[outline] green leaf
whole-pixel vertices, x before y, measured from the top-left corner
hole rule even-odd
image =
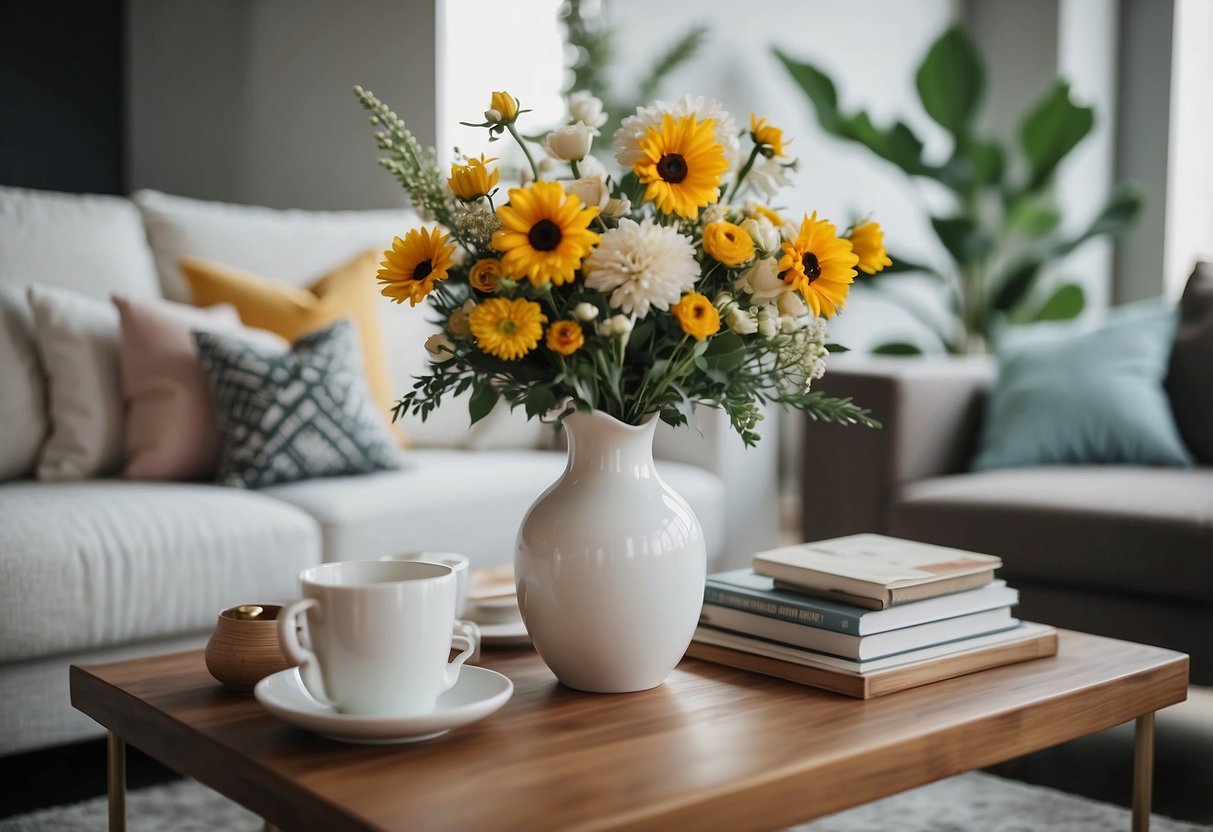
[[[993,141],[973,140],[966,143],[964,151],[971,163],[971,171],[974,183],[979,187],[998,183],[1002,179],[1005,167],[1005,155],[1001,146]]]
[[[909,174],[921,174],[927,171],[921,158],[924,145],[907,125],[900,121],[887,131],[875,126],[867,112],[862,111],[843,121],[843,135],[862,144],[882,158],[896,165]]]
[[[740,336],[730,331],[726,331],[705,342],[707,346],[702,356],[710,367],[721,370],[727,373],[737,368],[744,362],[746,355],[745,345]]]
[[[469,400],[469,408],[470,424],[474,425],[489,414],[495,406],[499,397],[497,390],[490,383],[483,383],[476,386]]]
[[[992,309],[1007,313],[1019,306],[1030,293],[1035,283],[1042,265],[1039,259],[1025,259],[1010,268],[998,283],[998,288],[990,305]]]
[[[921,349],[913,344],[905,342],[889,342],[880,345],[872,349],[872,354],[897,356],[922,355]]]
[[[1124,232],[1136,223],[1144,207],[1145,197],[1137,186],[1127,183],[1122,183],[1111,194],[1108,201],[1087,229],[1074,239],[1062,246],[1059,253],[1063,254],[1073,250],[1086,241],[1097,236],[1108,234],[1115,235]]]
[[[828,353],[833,354],[839,354],[849,352],[850,348],[834,343],[826,343],[824,346]]]
[[[1025,198],[1018,200],[1012,204],[1006,221],[1008,228],[1019,231],[1033,238],[1041,238],[1047,236],[1057,229],[1062,217],[1056,206],[1042,200]]]
[[[935,121],[955,135],[967,133],[983,97],[985,81],[985,66],[971,38],[961,26],[957,25],[946,30],[932,46],[917,73],[916,85],[925,110]]]
[[[1086,136],[1094,126],[1094,112],[1092,108],[1077,105],[1071,100],[1069,84],[1059,80],[1041,99],[1027,115],[1020,128],[1020,141],[1029,165],[1029,178],[1026,190],[1034,190],[1048,182],[1058,165]]]
[[[544,385],[536,385],[528,391],[524,402],[525,412],[528,417],[542,416],[555,407],[556,403],[556,397],[550,388]]]
[[[1061,320],[1068,320],[1078,316],[1085,307],[1085,295],[1083,289],[1075,284],[1064,284],[1056,289],[1037,313],[1035,317],[1036,321]]]
[[[647,103],[655,96],[662,80],[678,67],[693,58],[703,45],[709,31],[707,26],[697,25],[672,44],[666,52],[656,61],[643,81],[639,84],[635,99]]]
[[[824,73],[810,65],[793,60],[780,51],[775,49],[775,55],[782,63],[792,77],[805,92],[816,109],[818,120],[824,130],[834,135],[850,138],[848,126],[839,110],[837,92],[832,80]]]
[[[969,263],[985,257],[994,245],[994,241],[988,234],[977,227],[973,220],[967,217],[960,216],[949,218],[931,217],[931,223],[939,239],[955,260],[960,263]]]

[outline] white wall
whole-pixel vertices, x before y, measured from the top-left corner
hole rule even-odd
[[[131,188],[151,187],[195,197],[299,208],[361,208],[398,206],[405,198],[395,181],[375,163],[378,156],[370,127],[350,89],[358,83],[374,91],[398,111],[425,145],[435,139],[435,0],[360,0],[356,3],[320,0],[130,0],[128,6],[128,149]]]
[[[1171,103],[1170,141],[1164,264],[1165,292],[1175,298],[1181,293],[1196,260],[1213,261],[1213,49],[1213,3],[1206,0],[1176,0],[1173,81]]]

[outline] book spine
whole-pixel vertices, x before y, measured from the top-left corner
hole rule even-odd
[[[808,597],[804,602],[795,603],[753,595],[730,589],[725,589],[709,584],[705,589],[705,603],[713,604],[789,622],[853,635],[858,633],[860,620],[858,615],[851,615],[816,607]]]

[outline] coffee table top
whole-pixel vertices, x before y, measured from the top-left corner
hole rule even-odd
[[[199,780],[284,828],[455,830],[504,829],[767,829],[826,814],[1113,726],[1186,699],[1188,657],[1169,650],[1063,631],[1057,656],[973,674],[865,701],[687,658],[664,685],[649,692],[619,695],[584,694],[563,687],[530,649],[487,653],[481,664],[508,675],[516,685],[513,699],[495,715],[430,742],[396,746],[356,746],[321,738],[276,719],[249,696],[228,693],[206,673],[201,650],[70,670],[72,705],[171,768]]]

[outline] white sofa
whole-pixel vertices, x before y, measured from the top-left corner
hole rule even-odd
[[[220,609],[242,602],[283,600],[295,596],[299,569],[319,561],[373,558],[401,550],[460,550],[478,566],[509,561],[523,511],[563,469],[564,453],[554,449],[553,432],[502,409],[469,431],[463,403],[446,406],[425,424],[409,419],[404,425],[415,446],[404,470],[357,477],[319,479],[252,492],[194,483],[148,483],[110,479],[73,482],[35,482],[30,473],[53,414],[47,412],[23,287],[30,284],[53,285],[103,299],[113,293],[186,300],[175,262],[184,254],[206,257],[300,285],[371,246],[382,247],[417,220],[408,211],[296,212],[207,203],[145,191],[133,199],[55,194],[0,186],[0,465],[11,477],[0,485],[0,756],[99,735],[99,727],[69,707],[67,666],[202,645]],[[743,564],[752,551],[773,544],[776,534],[776,425],[767,422],[768,442],[746,451],[718,412],[702,414],[701,432],[661,430],[656,449],[662,473],[691,504],[705,528],[711,569]],[[402,392],[423,365],[424,312],[383,303],[384,319],[394,383]]]

